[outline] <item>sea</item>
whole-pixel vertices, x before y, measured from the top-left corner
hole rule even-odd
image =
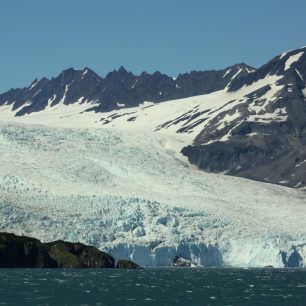
[[[306,269],[276,269],[272,268],[262,269],[236,269],[174,268],[146,268],[137,270],[127,270],[107,269],[65,270],[57,269],[51,270],[41,269],[0,269],[0,305],[56,305],[90,305],[127,306],[138,305],[142,306],[151,305],[165,306],[184,305],[192,306],[213,305],[306,305]]]

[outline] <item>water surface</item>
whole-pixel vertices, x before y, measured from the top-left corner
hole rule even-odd
[[[111,306],[148,305],[158,305],[162,306],[185,305],[195,306],[199,305],[306,305],[306,270],[301,269],[193,269],[165,268],[167,269],[117,270],[52,270],[4,269],[0,270],[0,305],[107,305]]]

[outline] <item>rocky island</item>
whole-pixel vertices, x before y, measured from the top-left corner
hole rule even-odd
[[[19,236],[9,233],[0,232],[0,268],[120,268],[135,269],[140,267],[131,261],[124,260],[118,261],[117,265],[114,258],[110,255],[92,246],[88,246],[80,243],[73,243],[60,240],[48,243],[43,243],[37,239],[24,236]]]

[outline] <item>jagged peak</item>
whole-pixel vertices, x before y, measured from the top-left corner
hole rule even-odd
[[[121,65],[118,70],[117,72],[120,73],[128,73],[128,72],[125,68],[125,67]]]
[[[107,74],[105,78],[105,79],[114,78],[121,78],[130,77],[128,76],[132,77],[135,75],[131,72],[129,72],[123,67],[125,66],[120,66],[119,69],[115,69]]]
[[[165,75],[163,74],[159,71],[155,71],[153,74],[153,76],[160,76]]]
[[[75,69],[71,67],[62,71],[57,77],[51,79],[58,79],[63,84],[61,85],[66,85],[77,80],[79,81],[81,80],[85,80],[89,78],[93,78],[96,82],[100,82],[102,81],[101,77],[97,74],[91,69],[87,67],[86,67],[82,69]]]
[[[64,75],[70,73],[78,72],[81,71],[73,68],[74,67],[70,67],[65,69],[58,75]]]
[[[30,85],[30,86],[38,83],[39,79],[37,78],[35,78]]]
[[[46,77],[44,77],[40,79],[37,78],[34,80],[32,82],[28,87],[27,89],[29,90],[29,91],[33,89],[39,85],[43,84],[49,81]]]
[[[228,69],[232,69],[237,70],[241,69],[249,73],[256,71],[257,69],[243,62],[239,63],[238,63],[228,67],[223,70],[223,71],[227,71]]]
[[[81,79],[88,78],[94,78],[96,81],[101,82],[102,80],[102,78],[96,73],[91,69],[87,67],[85,67],[85,68],[81,70]]]

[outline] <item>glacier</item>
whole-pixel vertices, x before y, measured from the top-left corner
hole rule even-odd
[[[306,265],[306,191],[234,177],[200,171],[178,152],[195,135],[171,133],[171,128],[154,132],[157,123],[156,118],[151,120],[149,109],[161,108],[157,114],[166,113],[175,103],[160,105],[148,108],[150,104],[141,106],[138,112],[147,112],[146,123],[129,129],[130,121],[121,120],[119,125],[100,125],[102,114],[90,113],[73,115],[66,111],[59,115],[59,110],[25,116],[21,118],[9,117],[7,109],[0,116],[0,230],[35,237],[45,242],[60,239],[91,244],[110,253],[116,258],[130,259],[143,266],[171,266],[175,256],[180,256],[205,267],[261,267],[269,265],[277,267]],[[192,108],[201,97],[189,99]],[[177,103],[178,107],[185,106],[180,112],[185,113],[186,104]],[[159,124],[165,122],[166,117],[161,117]],[[216,98],[222,93],[215,93]],[[178,112],[171,116],[178,116]]]

